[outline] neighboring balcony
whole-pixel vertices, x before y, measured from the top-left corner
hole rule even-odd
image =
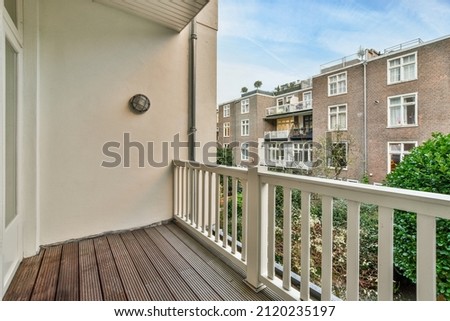
[[[289,137],[290,131],[288,130],[284,130],[282,131],[266,131],[264,134],[264,139],[267,140],[287,140]]]
[[[268,131],[264,132],[264,139],[267,141],[287,141],[288,139],[295,140],[312,140],[313,136],[313,129],[311,128],[295,128],[295,127],[290,130],[274,131]]]
[[[293,140],[312,140],[313,136],[313,129],[311,128],[306,128],[300,127],[302,128],[292,128],[292,130],[290,132],[290,139]]]
[[[287,104],[276,106],[266,108],[266,117],[269,116],[279,115],[284,114],[300,112],[313,109],[312,108],[312,100],[310,101],[302,101],[295,104]]]

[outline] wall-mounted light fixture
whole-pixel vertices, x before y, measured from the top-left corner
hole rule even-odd
[[[135,95],[130,99],[129,104],[130,108],[138,113],[143,113],[147,111],[150,107],[151,104],[149,98],[142,94],[139,94]]]

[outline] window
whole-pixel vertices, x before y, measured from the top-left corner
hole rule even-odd
[[[342,94],[347,93],[347,71],[342,73],[331,76],[328,77],[328,95],[330,96]]]
[[[269,148],[269,161],[274,164],[283,164],[284,158],[284,144],[272,143],[268,146]]]
[[[241,136],[249,136],[249,120],[247,119],[241,121]]]
[[[393,84],[395,83],[417,79],[417,70],[416,66],[417,54],[413,53],[408,55],[388,60],[388,84]]]
[[[312,161],[312,145],[308,143],[305,144],[301,143],[294,143],[293,146],[293,161],[298,164],[303,163],[308,163]]]
[[[226,118],[224,117],[229,117],[230,115],[230,105],[228,104],[226,105],[224,105],[223,108],[223,117]]]
[[[227,122],[223,124],[223,137],[229,137],[230,135],[230,124],[231,123]]]
[[[284,102],[283,98],[278,98],[277,101],[277,106],[281,106],[285,103]]]
[[[327,163],[328,166],[334,168],[341,168],[346,169],[347,165],[348,146],[348,142],[335,142],[330,144],[328,152]]]
[[[340,105],[338,106],[330,106],[329,109],[329,122],[328,126],[330,131],[343,130],[347,130],[347,105]]]
[[[392,127],[411,126],[417,125],[417,93],[398,96],[388,98],[388,127]]]
[[[241,160],[247,161],[248,159],[249,161],[249,143],[243,143],[241,146]]]
[[[8,13],[11,19],[14,23],[17,28],[17,24],[18,12],[17,7],[18,3],[16,3],[16,0],[5,0],[4,2],[4,6]]]
[[[306,92],[304,93],[303,94],[303,106],[305,109],[309,109],[312,108],[312,92]]]
[[[411,150],[415,147],[417,146],[417,142],[391,142],[389,143],[388,144],[388,173],[389,173],[395,169],[397,165],[401,162],[406,155],[410,154]]]
[[[241,114],[249,113],[249,99],[246,99],[241,101]]]

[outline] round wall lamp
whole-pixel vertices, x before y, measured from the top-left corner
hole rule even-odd
[[[129,105],[132,110],[138,113],[143,113],[147,111],[150,107],[151,104],[149,98],[142,94],[137,94],[132,97],[129,102]]]

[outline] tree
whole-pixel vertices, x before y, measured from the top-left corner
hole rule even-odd
[[[333,179],[338,179],[343,171],[347,168],[348,164],[351,163],[353,156],[353,152],[351,148],[353,144],[353,138],[345,131],[339,129],[332,132],[328,133],[326,138],[321,140],[313,144],[313,149],[312,153],[314,156],[314,163],[317,164],[313,166],[312,171],[313,176],[324,176]]]
[[[246,87],[242,87],[241,90],[242,93],[244,93],[248,92],[248,88]]]
[[[258,80],[256,82],[255,80],[254,87],[257,89],[259,89],[262,85],[263,84],[262,81]]]
[[[216,156],[217,161],[216,161],[218,165],[233,166],[233,160],[232,149],[227,147],[218,147],[217,150],[217,158]]]
[[[410,154],[406,156],[386,178],[386,182],[388,186],[414,190],[446,194],[450,194],[450,134],[434,133],[431,138],[420,146],[412,150]],[[416,281],[416,214],[396,211],[394,222],[394,263],[404,276],[414,282]],[[437,295],[450,300],[450,220],[436,219],[436,253]]]

